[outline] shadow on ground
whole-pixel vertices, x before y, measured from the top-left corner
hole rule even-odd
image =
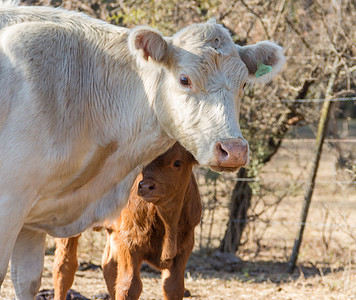
[[[320,268],[309,266],[298,265],[292,274],[287,271],[289,267],[288,262],[264,261],[257,261],[251,262],[247,261],[243,261],[231,253],[223,253],[218,251],[210,255],[203,252],[196,252],[192,253],[186,267],[186,277],[197,278],[217,278],[227,280],[232,278],[237,279],[242,282],[257,283],[271,282],[274,283],[280,283],[297,281],[301,276],[305,278],[328,275],[330,273],[341,272],[345,270],[342,268],[336,269],[324,268]],[[141,268],[141,278],[160,278],[160,272],[144,263]],[[50,300],[54,299],[54,295],[53,290],[41,290],[35,300]],[[90,262],[82,262],[78,269],[80,271],[95,270],[101,269],[101,267]],[[76,291],[70,290],[67,296],[66,300],[90,300]],[[110,299],[108,294],[98,294],[93,299],[100,299],[105,300]],[[187,291],[187,297],[190,291]]]
[[[243,261],[231,253],[223,253],[218,251],[209,256],[198,252],[192,253],[186,267],[186,272],[189,272],[191,277],[198,276],[205,278],[228,278],[229,276],[237,278],[242,282],[247,282],[245,281],[260,283],[267,282],[265,281],[276,283],[296,281],[300,276],[307,278],[317,276],[323,276],[332,273],[344,271],[343,267],[335,270],[328,267],[320,268],[309,266],[298,265],[292,273],[288,272],[289,266],[288,262],[264,261],[256,261],[252,262],[248,261]]]

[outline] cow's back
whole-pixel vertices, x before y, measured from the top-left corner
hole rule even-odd
[[[65,125],[73,127],[78,119],[83,123],[91,123],[85,112],[94,111],[91,106],[98,106],[98,98],[105,98],[105,87],[114,94],[118,87],[113,92],[110,80],[103,84],[103,79],[116,63],[116,68],[125,69],[125,64],[131,64],[127,46],[127,30],[90,18],[82,14],[67,11],[60,9],[55,10],[44,7],[16,7],[14,8],[0,11],[0,74],[8,75],[0,78],[2,91],[1,102],[10,100],[19,102],[12,105],[24,104],[24,89],[31,94],[31,109],[41,112],[43,119],[47,114],[48,119],[42,120],[42,127],[49,126],[51,130],[58,129]],[[8,89],[13,89],[15,84],[17,89],[9,93]],[[8,82],[11,77],[12,83]],[[104,108],[98,114],[103,112]]]
[[[74,24],[79,24],[84,22],[94,24],[100,24],[106,27],[106,23],[99,20],[93,19],[84,14],[66,10],[59,8],[54,9],[42,6],[25,6],[5,5],[0,2],[0,31],[4,28],[18,23],[29,22],[52,22],[59,23],[70,22]]]

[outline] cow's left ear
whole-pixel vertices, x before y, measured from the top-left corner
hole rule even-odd
[[[141,26],[132,30],[129,35],[128,40],[129,48],[132,55],[136,57],[139,63],[143,63],[153,61],[157,63],[163,63],[167,60],[168,52],[168,46],[167,42],[160,32],[150,27]]]
[[[273,78],[281,69],[285,61],[285,57],[283,53],[283,48],[272,42],[268,41],[263,41],[253,45],[244,46],[242,47],[237,45],[240,57],[247,67],[249,72],[248,81],[251,82],[267,82]]]

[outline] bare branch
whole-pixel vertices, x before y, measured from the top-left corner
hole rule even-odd
[[[257,17],[257,18],[260,22],[266,35],[269,40],[270,38],[270,36],[263,20],[259,14],[257,13],[246,4],[244,0],[240,0],[240,1],[247,10],[255,16]]]

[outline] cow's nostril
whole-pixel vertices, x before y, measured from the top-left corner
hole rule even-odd
[[[222,157],[227,157],[229,155],[227,151],[223,148],[221,143],[218,143],[217,148],[220,153]]]

